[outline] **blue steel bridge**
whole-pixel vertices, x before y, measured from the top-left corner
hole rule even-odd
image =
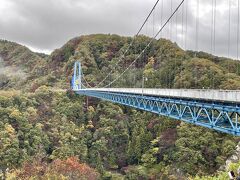
[[[179,4],[175,8],[171,7],[171,12],[169,16],[166,20],[161,19],[160,28],[152,37],[152,39],[141,52],[132,63],[123,69],[119,76],[106,85],[100,87],[112,73],[113,74],[119,62],[121,62],[131,47],[134,43],[135,37],[139,35],[146,24],[150,17],[156,10],[159,0],[155,4],[139,30],[120,59],[116,63],[112,69],[102,81],[93,87],[89,85],[89,84],[84,77],[81,67],[81,62],[75,62],[73,76],[71,83],[71,88],[76,94],[94,97],[100,99],[146,111],[189,123],[226,133],[238,136],[240,136],[240,90],[226,90],[204,89],[174,89],[144,88],[144,85],[140,88],[114,88],[114,83],[128,71],[129,71],[145,52],[154,39],[164,36],[163,31],[170,23],[170,27],[173,28],[171,21],[173,17],[177,16],[177,12],[182,8],[181,18],[175,18],[182,20],[181,23],[185,31],[187,26],[187,21],[182,19],[188,18],[188,14],[182,14],[185,12],[184,7],[187,8],[187,1],[181,0]],[[217,1],[212,0],[212,12],[211,41],[212,54],[215,48],[216,38],[216,29],[215,25],[216,17]],[[237,31],[237,58],[238,60],[239,42],[239,0],[237,4],[238,8],[238,18]],[[198,46],[199,20],[198,13],[196,16],[196,50],[198,50]],[[197,11],[195,12],[199,13],[200,0],[193,0],[191,1],[196,1]],[[231,27],[229,24],[228,31],[228,37],[231,36]],[[227,48],[229,53],[231,38],[229,38]],[[164,9],[163,2],[165,0],[162,0],[161,10],[160,11]],[[230,20],[231,12],[226,19]],[[229,2],[229,12],[231,8],[231,4]]]
[[[85,88],[81,82],[81,67],[80,62],[75,62],[74,73],[72,80],[72,90],[79,95],[84,95],[98,98],[115,103],[154,113],[174,119],[220,131],[222,132],[240,136],[240,91],[226,90],[182,89],[159,89],[137,88]]]

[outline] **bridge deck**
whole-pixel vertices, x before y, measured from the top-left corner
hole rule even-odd
[[[240,90],[218,90],[198,89],[164,89],[136,88],[91,88],[87,89],[83,89],[81,90],[89,91],[93,91],[114,92],[123,93],[138,94],[149,95],[153,96],[164,97],[178,98],[185,99],[192,99],[208,101],[230,102],[235,103],[239,103],[240,101]]]

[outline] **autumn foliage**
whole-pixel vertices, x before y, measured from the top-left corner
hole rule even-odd
[[[93,180],[98,179],[98,174],[95,170],[91,168],[87,165],[83,163],[79,163],[78,158],[76,157],[69,157],[68,159],[64,160],[62,160],[58,159],[53,162],[51,168],[52,171],[63,175],[66,177],[68,177],[71,179],[86,179]]]
[[[50,55],[35,53],[24,47],[15,43],[0,40],[0,80],[0,180],[1,175],[7,179],[57,179],[91,179],[170,179],[172,175],[179,179],[188,179],[188,175],[208,175],[218,170],[235,151],[239,138],[185,123],[144,111],[139,111],[135,109],[89,97],[79,96],[70,90],[64,92],[71,87],[69,82],[73,72],[73,65],[76,60],[81,61],[83,77],[93,87],[103,80],[118,60],[122,58],[114,72],[101,86],[105,85],[112,81],[138,57],[141,57],[110,87],[141,88],[144,84],[144,88],[225,89],[240,89],[240,61],[222,58],[201,52],[185,51],[176,44],[166,39],[153,40],[148,37],[141,35],[134,37],[134,42],[123,59],[122,55],[133,39],[129,37],[121,37],[117,35],[109,35],[98,34],[83,36],[72,39],[67,44],[56,50]],[[15,72],[4,73],[11,67],[23,70],[21,74]],[[141,56],[143,49],[150,41],[154,41]]]
[[[57,159],[48,165],[44,162],[40,162],[42,161],[38,159],[36,161],[32,162],[25,163],[21,171],[17,173],[17,177],[20,179],[29,179],[33,178],[42,179],[54,178],[61,179],[69,179],[73,180],[77,179],[80,180],[82,179],[95,180],[99,178],[99,173],[98,173],[93,169],[87,165],[83,163],[79,163],[79,161],[77,157],[70,157],[65,160],[64,160]]]

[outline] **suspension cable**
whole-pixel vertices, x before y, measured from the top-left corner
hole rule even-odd
[[[152,33],[154,36],[155,28],[155,11],[153,11],[152,22],[153,26],[152,24]]]
[[[185,29],[185,50],[187,50],[187,40],[188,36],[187,38],[188,28],[188,0],[186,3],[186,15],[185,24],[186,22]]]
[[[197,52],[198,50],[198,43],[199,29],[199,0],[197,0],[197,4],[196,19],[196,45],[195,46]]]
[[[229,20],[228,25],[228,58],[230,58],[230,43],[231,39],[230,41],[231,35],[231,0],[229,0],[229,10],[228,8],[229,13],[228,22]],[[230,75],[230,64],[228,59],[227,64],[228,68],[228,72],[227,77],[229,81]]]
[[[211,22],[211,54],[213,54],[213,42],[214,44],[213,40],[214,26],[214,0],[212,0],[212,7]],[[214,76],[212,73],[211,80],[213,82],[211,82],[213,90],[215,87],[215,83]]]
[[[216,48],[215,50],[216,46],[215,48],[216,44],[216,7],[217,3],[216,5],[216,0],[214,0],[214,16],[213,31],[213,51],[214,55],[215,53]]]
[[[85,78],[85,76],[83,74],[82,77],[88,87],[92,88],[92,87]]]
[[[125,56],[130,49],[131,46],[132,48],[133,43],[136,38],[140,33],[148,20],[152,13],[156,7],[160,0],[157,0],[150,12],[144,21],[140,28],[136,34],[133,38],[130,44],[123,54],[118,60],[115,64],[113,68],[105,77],[106,78],[102,78],[104,79],[98,83],[95,87],[97,87],[103,83],[108,77],[111,73],[112,74],[115,68],[118,64]]]
[[[176,44],[180,45],[180,40],[178,44],[178,24],[180,22],[180,18],[179,17],[179,22],[178,21],[178,15],[180,15],[179,11],[178,13],[177,11],[175,16],[176,18],[175,17],[176,24],[175,22],[176,30]],[[169,72],[169,89],[170,89],[172,84],[171,83],[171,72]],[[173,72],[176,72],[176,58],[174,58],[174,69],[171,70],[172,71],[173,70]],[[170,70],[170,68],[168,69]]]
[[[86,88],[86,86],[82,83],[81,82],[81,87],[82,85],[85,90]]]
[[[164,0],[162,0],[161,7],[161,27],[163,24],[163,10],[164,2],[163,4]]]
[[[230,48],[231,34],[231,0],[229,0],[229,10],[228,8],[229,13],[228,22],[229,20],[228,25],[228,59],[230,55]]]
[[[181,27],[181,31],[182,31],[181,33],[182,39],[181,38],[182,43],[181,41],[182,45],[182,48],[184,48],[184,35],[183,37],[184,33],[184,16],[185,4],[183,4],[182,9],[182,13],[181,22],[182,20]]]
[[[239,33],[240,27],[239,29],[240,21],[240,11],[239,13],[240,9],[240,0],[238,0],[238,15],[237,20],[238,18],[237,23],[237,60],[239,60],[239,35],[240,31]]]
[[[182,33],[181,31],[182,38],[181,42],[182,40],[182,49],[183,47],[186,51],[185,42],[184,37],[185,39],[184,30],[184,17],[185,13],[184,15],[185,11],[185,6],[187,5],[183,4],[182,9],[182,15],[181,19],[182,23],[181,22],[181,27]],[[183,59],[184,59],[182,56],[181,60],[180,69],[180,75],[179,73],[180,77],[180,85],[177,86],[181,86],[178,88],[182,88],[183,87],[182,78],[182,69],[183,71],[182,67]]]
[[[239,61],[239,32],[240,18],[240,11],[239,13],[240,7],[240,0],[238,0],[238,10],[237,25],[237,60]],[[237,64],[237,75],[239,75],[239,62]]]
[[[177,45],[178,43],[178,12],[177,12],[175,17],[177,18],[175,18],[176,24],[175,22],[176,34],[176,39],[175,40]]]
[[[168,39],[172,40],[172,31],[173,27],[172,29],[173,20],[171,18],[170,23],[170,38]],[[173,11],[173,0],[171,0],[171,15]]]
[[[155,39],[162,31],[165,27],[170,21],[172,18],[176,13],[182,5],[183,4],[185,0],[182,0],[181,2],[174,11],[164,24],[150,41],[147,45],[137,57],[122,73],[116,78],[111,82],[105,86],[104,86],[105,88],[112,84],[120,78],[135,62],[135,61],[139,59],[140,56],[141,58],[141,56],[146,50]]]

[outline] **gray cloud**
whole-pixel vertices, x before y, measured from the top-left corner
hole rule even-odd
[[[155,2],[155,0],[87,0],[43,0],[39,1],[25,0],[0,0],[0,38],[18,42],[28,46],[38,51],[51,51],[61,46],[67,41],[72,38],[83,34],[102,33],[113,33],[123,35],[131,36],[135,34],[143,21]],[[178,43],[181,47],[189,49],[195,49],[196,43],[196,0],[186,0],[184,5],[172,20],[161,35],[162,37],[170,38]],[[216,38],[216,50],[214,54],[228,56],[228,0],[217,0]],[[199,28],[198,45],[198,49],[211,52],[211,42],[212,10],[212,0],[200,0]],[[161,22],[165,22],[171,12],[171,1],[173,10],[181,2],[178,0],[160,0],[159,4],[156,9],[153,16],[149,20],[142,33],[152,36],[160,26]],[[232,5],[231,12],[231,40],[230,57],[236,57],[237,51],[236,47],[237,25],[237,6],[236,1],[231,0]],[[188,16],[188,22],[186,30],[186,11]],[[182,28],[182,17],[184,25]],[[163,9],[161,6],[163,1]],[[188,6],[188,11],[185,10]]]

